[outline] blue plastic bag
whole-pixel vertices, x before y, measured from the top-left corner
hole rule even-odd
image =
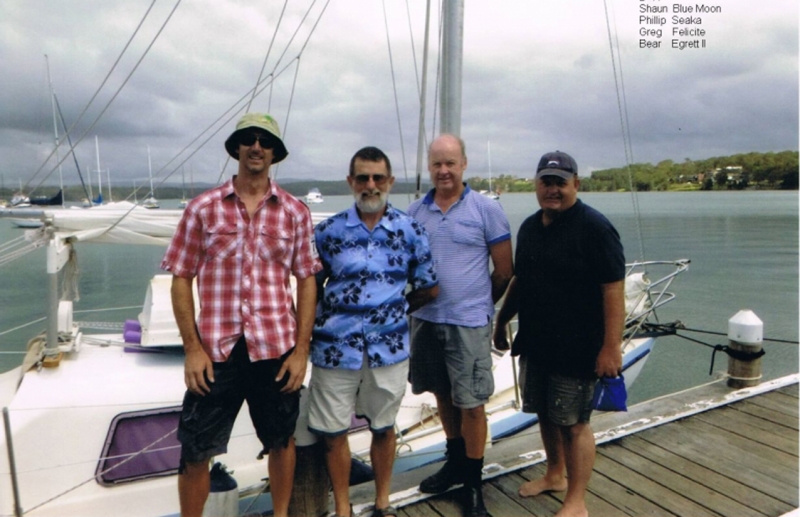
[[[613,378],[600,378],[596,385],[592,405],[593,409],[604,411],[627,411],[627,394],[623,377],[620,373],[620,376]]]

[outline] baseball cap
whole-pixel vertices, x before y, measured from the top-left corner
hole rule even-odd
[[[277,163],[286,158],[288,152],[281,138],[280,131],[277,121],[268,114],[262,113],[248,113],[241,117],[236,126],[236,130],[229,136],[224,145],[229,155],[234,159],[238,160],[239,137],[242,131],[253,128],[262,129],[274,137],[277,145],[273,149],[273,158],[272,163]]]
[[[578,174],[578,169],[577,164],[573,158],[566,153],[559,151],[543,154],[538,164],[536,176],[537,179],[543,176],[550,175],[558,176],[568,180]]]

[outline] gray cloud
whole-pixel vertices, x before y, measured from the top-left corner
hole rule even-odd
[[[470,162],[467,176],[487,173],[487,142],[491,142],[492,173],[528,174],[541,153],[558,148],[574,153],[584,173],[625,163],[603,6],[568,0],[549,6],[522,0],[466,3],[462,135],[468,143]],[[743,152],[798,149],[798,24],[793,0],[773,0],[757,9],[747,0],[727,0],[723,13],[704,19],[709,47],[701,50],[638,49],[638,9],[629,2],[614,3],[635,161],[696,159]],[[216,181],[226,158],[222,145],[237,117],[223,114],[255,85],[283,3],[201,0],[182,2],[144,60],[93,129],[88,128],[130,72],[175,4],[161,0],[156,4],[101,94],[72,133],[73,140],[86,133],[76,152],[83,169],[96,169],[94,137],[99,136],[101,167],[111,169],[112,183],[140,184],[147,179],[147,146],[151,148],[154,170],[159,171],[207,127],[219,133],[199,137],[209,142],[186,163],[197,181]],[[290,3],[266,67],[282,73],[255,101],[251,110],[272,112],[284,128],[291,157],[278,168],[279,177],[336,179],[344,176],[351,153],[363,145],[377,145],[388,152],[401,175],[403,160],[381,2],[366,1],[330,2],[299,63],[293,61],[325,3],[318,0],[280,63],[276,63],[312,0]],[[52,120],[47,89],[44,54],[48,54],[54,87],[68,124],[74,122],[113,65],[148,6],[132,0],[11,0],[4,2],[0,28],[0,71],[5,79],[0,90],[0,172],[8,186],[20,179],[35,187],[52,165],[30,179],[52,149]],[[412,176],[415,166],[419,102],[405,2],[386,1],[406,165]],[[422,66],[422,1],[410,6],[417,67]],[[434,100],[436,58],[430,54],[428,101]],[[66,182],[78,182],[71,160],[64,163]],[[175,161],[156,180],[161,181],[181,161]],[[428,132],[432,126],[433,108],[428,108]],[[432,37],[435,42],[438,21],[434,15]]]

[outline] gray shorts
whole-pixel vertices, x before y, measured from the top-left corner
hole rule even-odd
[[[490,324],[476,328],[434,323],[411,317],[411,356],[409,376],[413,393],[418,394],[428,391],[441,396],[450,395],[454,406],[464,409],[472,409],[485,404],[494,391],[494,380],[492,370]]]
[[[519,362],[520,367],[519,374],[520,388],[523,401],[523,411],[527,413],[537,413],[540,419],[546,419],[554,424],[561,426],[570,426],[580,423],[589,423],[592,411],[592,401],[597,380],[568,377],[557,374],[545,372],[543,368],[537,367],[536,361],[528,357],[520,357]]]
[[[366,359],[361,370],[354,370],[323,368],[313,364],[310,385],[308,428],[314,433],[331,437],[346,433],[351,428],[351,415],[368,419],[372,433],[384,433],[393,427],[407,387],[408,361],[402,361],[393,365],[370,368]]]

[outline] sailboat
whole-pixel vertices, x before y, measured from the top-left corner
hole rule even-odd
[[[147,209],[156,209],[160,208],[159,201],[154,197],[154,192],[152,176],[152,170],[150,148],[148,145],[147,149],[148,153],[148,162],[149,174],[150,190],[149,195],[142,202],[141,206]]]
[[[138,317],[97,334],[88,334],[73,317],[73,302],[59,291],[64,269],[76,270],[76,248],[87,242],[167,246],[183,213],[179,210],[146,210],[142,206],[124,202],[98,210],[48,210],[48,231],[40,237],[47,251],[47,331],[31,340],[23,365],[0,375],[0,405],[5,408],[6,430],[0,444],[10,454],[0,456],[0,515],[27,514],[38,516],[175,515],[178,511],[176,479],[180,453],[174,433],[184,391],[181,339],[172,313],[169,275],[155,275],[143,289],[143,307]],[[673,299],[668,289],[675,277],[689,266],[687,261],[663,263],[672,270],[656,281],[649,281],[642,268],[651,274],[657,264],[632,264],[629,268],[629,311],[624,352],[625,377],[629,383],[636,379],[656,340],[647,325],[659,307]],[[214,460],[227,466],[233,480],[235,508],[253,506],[249,512],[269,511],[269,499],[264,478],[268,467],[254,456],[261,449],[244,406],[236,421],[227,452]],[[444,435],[436,415],[436,402],[431,394],[412,395],[409,388],[396,424],[403,442],[395,462],[397,471],[412,469],[443,457]],[[509,353],[493,353],[497,390],[487,407],[492,440],[498,440],[535,424],[535,416],[520,412],[514,362]],[[460,82],[453,76],[442,83],[442,132],[460,133]],[[355,425],[350,435],[352,452],[357,456],[368,456],[370,430]],[[445,40],[461,25],[455,2],[446,2]],[[150,198],[154,200],[149,146]],[[328,214],[313,213],[315,223],[324,220]],[[447,59],[444,66],[450,66],[456,59]]]
[[[499,200],[500,197],[498,192],[492,190],[492,173],[491,162],[490,143],[491,142],[487,141],[487,162],[489,175],[488,184],[488,190],[481,190],[480,193],[489,198],[495,200]]]
[[[185,170],[184,172],[183,166],[181,169],[182,179],[182,196],[180,201],[179,202],[179,208],[185,208],[188,204],[188,200],[186,197]]]

